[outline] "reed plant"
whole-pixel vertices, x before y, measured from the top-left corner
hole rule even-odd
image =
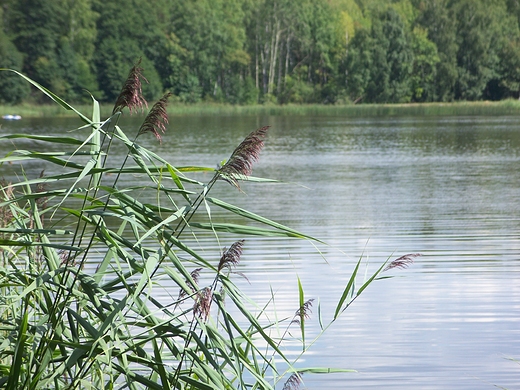
[[[78,116],[78,128],[90,130],[85,138],[22,134],[1,135],[0,141],[16,144],[18,140],[29,140],[41,148],[33,150],[14,147],[0,162],[19,165],[19,180],[1,184],[0,224],[0,387],[7,389],[275,389],[297,389],[302,383],[302,374],[347,371],[343,368],[317,367],[302,368],[296,364],[316,338],[307,341],[305,327],[315,301],[305,296],[303,285],[298,281],[299,300],[295,304],[295,317],[273,320],[266,314],[273,302],[254,303],[239,290],[234,282],[236,265],[241,261],[246,236],[269,236],[321,242],[317,239],[212,196],[211,191],[217,181],[224,180],[239,191],[242,180],[265,181],[251,176],[253,164],[259,157],[268,133],[268,126],[252,131],[218,167],[174,166],[138,141],[151,134],[160,142],[168,124],[168,93],[150,108],[139,129],[133,136],[119,126],[121,114],[148,109],[148,104],[141,95],[142,70],[137,63],[131,70],[111,114],[102,120],[98,101],[93,97],[89,115],[85,114],[36,82],[15,71],[59,106]],[[384,270],[407,266],[417,254],[411,254],[383,264],[370,276],[359,282],[360,258],[340,296],[330,322],[321,328],[323,333]],[[189,244],[201,234],[212,234],[219,243],[222,235],[235,237],[232,244],[217,253]],[[30,178],[23,170],[24,165],[33,162],[59,173]],[[284,355],[284,344],[296,340],[302,344],[302,352],[297,358]],[[243,221],[237,224],[215,220],[211,214],[216,208]],[[115,158],[113,151],[116,144],[124,145],[126,154],[123,162]],[[169,302],[163,302],[153,293],[162,286],[169,292]],[[137,174],[142,176],[138,184],[123,187],[123,179]],[[209,180],[203,182],[196,178],[199,172],[211,173]],[[200,280],[201,273],[211,277],[205,283]],[[49,146],[58,147],[60,152],[49,152]],[[280,334],[271,333],[272,329],[286,329]]]

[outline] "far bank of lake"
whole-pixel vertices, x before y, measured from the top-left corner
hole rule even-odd
[[[520,114],[520,100],[506,100],[494,102],[489,101],[467,102],[439,103],[378,104],[320,105],[316,104],[302,105],[291,104],[287,105],[254,105],[246,106],[211,103],[203,103],[190,105],[173,102],[168,105],[168,114],[174,116],[197,115],[272,115],[276,116],[301,115],[342,116],[356,118],[379,117],[421,117],[426,116],[430,117],[441,116],[491,116],[514,115]],[[74,113],[49,102],[49,105],[24,104],[17,106],[0,105],[0,116],[7,115],[19,115],[26,118],[75,117]],[[101,104],[101,112],[104,117],[108,116],[112,110],[113,106],[108,104]],[[91,105],[86,104],[72,105],[83,113],[91,111]]]

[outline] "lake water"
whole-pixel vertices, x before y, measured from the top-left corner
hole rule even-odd
[[[318,299],[322,308],[324,323],[328,321],[357,260],[362,257],[369,262],[367,273],[373,272],[384,261],[409,253],[422,253],[408,269],[388,272],[396,277],[374,282],[313,347],[297,365],[355,369],[356,373],[304,376],[306,389],[467,389],[520,388],[520,364],[509,359],[520,359],[520,117],[373,118],[317,117],[171,117],[168,133],[160,146],[152,137],[144,142],[175,165],[204,165],[212,167],[224,159],[249,132],[263,125],[272,126],[259,162],[255,166],[253,175],[280,180],[275,184],[243,183],[243,194],[224,183],[217,185],[214,195],[325,241],[330,245],[316,248],[306,241],[247,237],[239,271],[247,275],[249,282],[237,278],[237,284],[262,305],[271,297],[270,285],[275,294],[278,315],[292,317],[298,305],[297,275],[301,279],[307,298],[315,298],[313,314],[307,325],[308,341],[319,332],[316,309]],[[2,122],[1,133],[26,132],[44,134],[62,134],[78,125],[74,120],[23,120],[16,122]],[[27,165],[28,175],[37,175],[42,167]],[[294,357],[299,350],[289,345],[287,355]],[[208,237],[207,245],[214,245]]]

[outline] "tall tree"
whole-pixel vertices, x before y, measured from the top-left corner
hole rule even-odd
[[[22,0],[18,1],[10,1],[9,6],[8,26],[9,33],[18,50],[24,54],[24,60],[23,71],[29,76],[38,82],[60,93],[67,93],[64,87],[62,69],[59,64],[58,57],[58,51],[60,47],[60,38],[66,34],[63,27],[66,16],[64,4],[64,0],[49,1],[41,0]]]
[[[173,12],[174,13],[173,32],[179,39],[181,44],[187,51],[185,58],[190,73],[186,75],[186,82],[191,79],[202,87],[202,93],[208,97],[217,98],[228,92],[227,88],[230,84],[232,73],[240,74],[251,59],[245,50],[245,38],[244,15],[241,0],[189,0],[176,2]]]
[[[517,18],[508,13],[504,0],[487,1],[479,0],[460,0],[454,7],[457,20],[457,35],[459,46],[457,57],[459,75],[455,89],[456,97],[460,99],[471,100],[481,99],[497,93],[489,90],[499,84],[500,72],[500,54],[509,42],[519,38]]]
[[[93,10],[98,13],[96,50],[93,56],[93,60],[96,68],[99,85],[104,94],[105,99],[113,101],[117,98],[122,84],[126,78],[130,67],[140,59],[148,83],[143,84],[143,92],[146,98],[150,100],[158,98],[163,91],[163,85],[153,62],[147,55],[148,48],[154,45],[155,41],[163,38],[165,33],[161,30],[161,26],[157,21],[157,12],[154,4],[145,0],[93,0]]]
[[[419,4],[419,14],[416,21],[423,28],[428,32],[428,39],[436,45],[438,53],[439,60],[436,64],[436,68],[433,95],[431,100],[438,101],[450,101],[454,99],[454,88],[458,77],[457,62],[457,53],[458,49],[457,36],[457,23],[453,13],[449,7],[449,0],[422,0]]]
[[[410,75],[412,70],[413,54],[409,37],[407,33],[403,19],[400,16],[393,8],[389,8],[379,16],[379,18],[373,21],[372,30],[372,40],[374,44],[372,51],[372,64],[370,80],[367,87],[367,100],[380,103],[386,102],[390,103],[407,102],[411,100],[411,94]]]
[[[366,28],[360,28],[356,33],[354,37],[350,41],[346,64],[347,91],[351,100],[356,103],[365,101],[367,97],[366,95],[368,86],[371,80],[371,71],[373,67],[373,48],[376,43],[372,39],[370,30]]]
[[[419,27],[415,27],[412,32],[412,47],[414,60],[411,75],[411,80],[412,100],[418,102],[433,101],[435,98],[435,87],[436,67],[440,60],[436,45],[428,39],[426,31]]]
[[[0,75],[0,103],[5,104],[15,104],[19,103],[29,95],[29,87],[27,83],[19,77],[14,74],[3,72]],[[23,64],[23,55],[17,49],[6,34],[3,28],[0,28],[0,68],[6,68],[21,71]],[[0,10],[0,20],[3,20],[3,12],[1,7]]]

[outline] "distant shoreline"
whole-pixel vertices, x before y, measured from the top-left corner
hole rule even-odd
[[[190,105],[171,103],[168,107],[168,115],[173,116],[212,115],[311,115],[359,117],[425,116],[487,116],[520,115],[520,100],[504,100],[495,102],[486,101],[468,102],[438,103],[379,104],[320,105],[316,104],[304,105],[291,104],[287,105],[256,105],[246,106],[210,103],[205,103]],[[75,117],[74,112],[68,111],[57,105],[34,105],[24,104],[17,106],[10,106],[0,105],[0,115],[19,115],[24,118]],[[88,115],[92,110],[91,105],[72,105],[81,112]],[[103,117],[109,116],[113,105],[101,105],[101,112]]]

